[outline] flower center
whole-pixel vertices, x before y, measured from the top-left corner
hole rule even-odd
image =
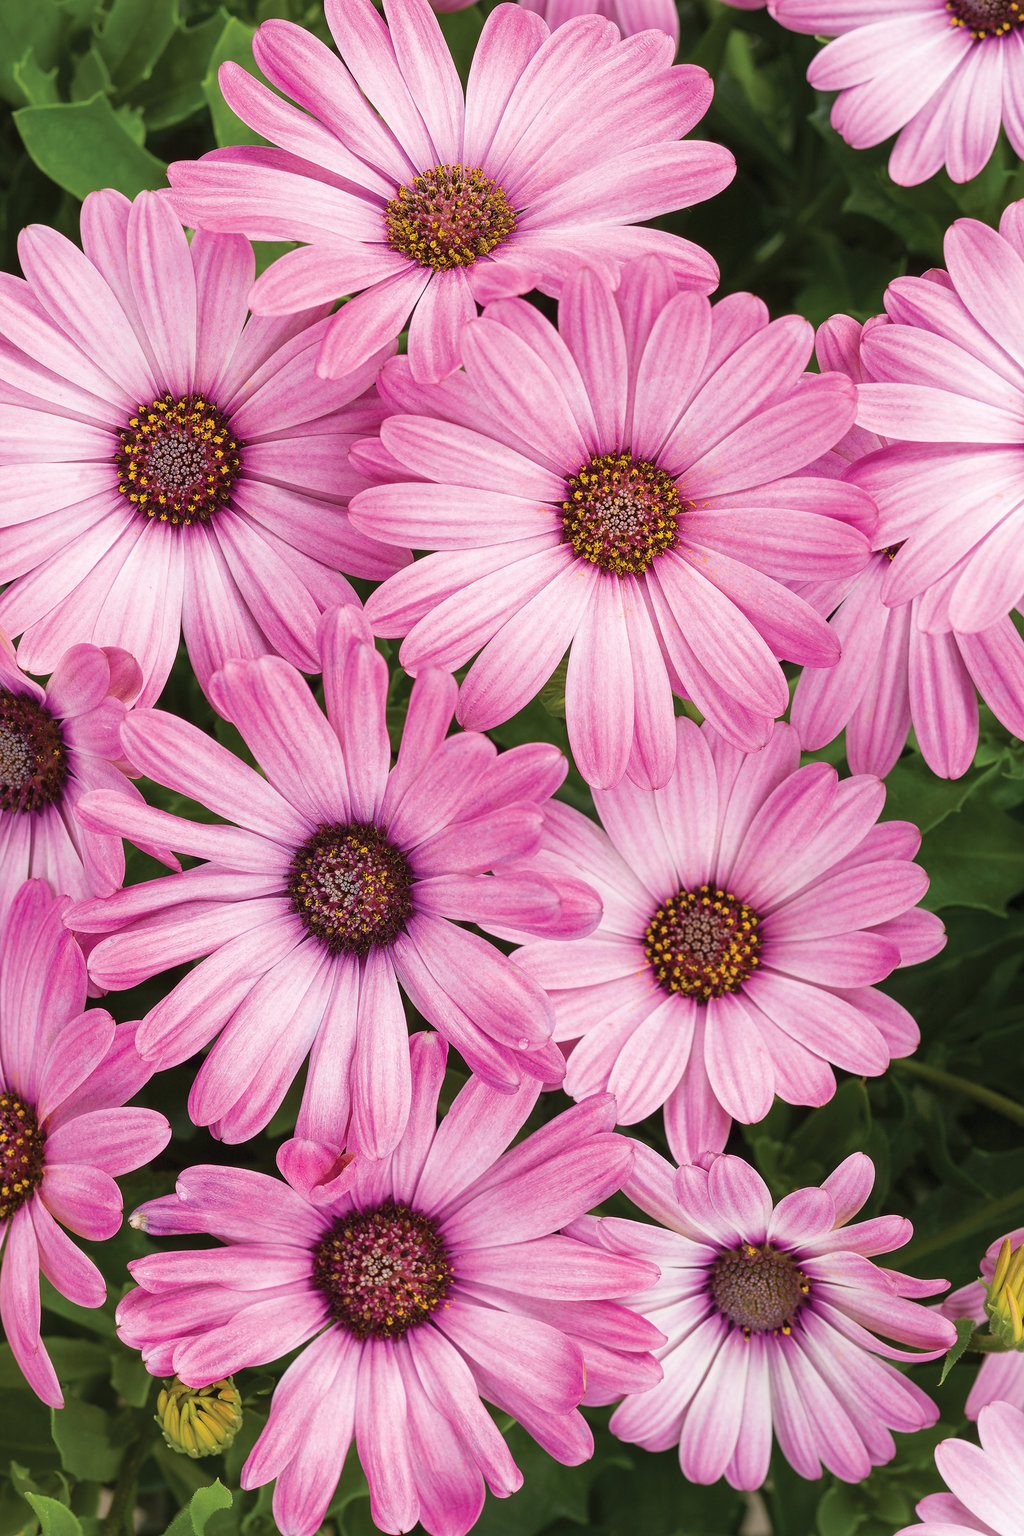
[[[810,1282],[788,1254],[778,1252],[769,1242],[761,1246],[747,1244],[720,1254],[711,1269],[710,1296],[718,1311],[743,1331],[745,1337],[766,1332],[789,1334],[797,1314],[810,1291]]]
[[[415,177],[411,186],[400,187],[385,208],[388,247],[437,272],[471,265],[508,239],[516,227],[516,216],[501,187],[481,170],[454,165],[440,165]]]
[[[295,852],[287,891],[308,932],[325,944],[332,953],[348,952],[363,956],[371,947],[388,945],[402,932],[411,913],[412,874],[402,853],[390,843],[374,824],[353,824],[346,826],[323,825]]]
[[[398,1338],[425,1321],[448,1298],[454,1277],[451,1262],[434,1220],[390,1200],[371,1210],[342,1217],[314,1251],[313,1281],[328,1298],[332,1318],[358,1337]]]
[[[194,394],[174,399],[169,393],[138,409],[118,435],[123,446],[115,457],[119,491],[146,517],[175,525],[209,522],[216,510],[226,502],[240,470],[240,444],[231,434],[226,416],[202,397]]]
[[[6,1221],[30,1198],[43,1179],[45,1136],[40,1132],[34,1110],[6,1091],[0,1094],[0,1221]]]
[[[46,708],[28,696],[15,695],[0,688],[0,810],[15,812],[38,812],[60,800],[68,774],[68,766],[61,727]]]
[[[645,954],[659,982],[668,992],[680,992],[703,1001],[739,990],[747,976],[757,967],[761,938],[757,931],[759,919],[753,910],[730,893],[704,884],[696,891],[682,891],[655,910],[645,932]]]
[[[678,519],[691,505],[680,498],[673,478],[653,463],[635,458],[627,450],[595,457],[566,480],[566,499],[562,504],[563,536],[579,557],[617,575],[641,575],[658,556],[674,548],[678,540]]]
[[[951,26],[967,28],[975,40],[1004,35],[1014,28],[1024,24],[1024,11],[1019,0],[945,0]]]

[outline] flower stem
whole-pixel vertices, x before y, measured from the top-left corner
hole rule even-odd
[[[102,1536],[130,1536],[134,1529],[133,1519],[138,1479],[141,1470],[153,1447],[155,1433],[147,1424],[126,1448],[117,1477],[110,1506],[101,1526]]]
[[[908,1058],[893,1062],[893,1066],[901,1071],[920,1078],[937,1086],[950,1089],[974,1100],[1018,1125],[1024,1127],[1024,1106],[1000,1093],[925,1062]]]

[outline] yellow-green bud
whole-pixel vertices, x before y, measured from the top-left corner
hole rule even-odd
[[[1024,1242],[1012,1251],[1009,1238],[1005,1238],[1000,1249],[991,1284],[986,1287],[985,1311],[989,1319],[991,1333],[1007,1349],[1024,1350]]]
[[[203,1388],[189,1388],[176,1377],[163,1385],[158,1397],[156,1418],[168,1447],[195,1460],[226,1450],[233,1442],[242,1422],[242,1411],[240,1395],[231,1378],[223,1379]]]

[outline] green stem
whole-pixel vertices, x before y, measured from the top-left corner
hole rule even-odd
[[[912,1264],[933,1252],[939,1251],[959,1240],[986,1228],[1000,1230],[1000,1218],[1024,1206],[1024,1185],[1000,1198],[989,1202],[979,1210],[933,1235],[909,1246],[900,1256],[901,1267]]]
[[[972,1099],[1020,1126],[1024,1127],[1024,1106],[1000,1093],[920,1060],[906,1058],[893,1062],[894,1068],[940,1087],[947,1088]]]
[[[110,1507],[102,1522],[102,1536],[132,1536],[134,1529],[133,1518],[139,1474],[153,1447],[155,1432],[147,1425],[127,1447],[119,1470]]]
[[[1006,1345],[989,1333],[980,1333],[976,1331],[971,1335],[965,1349],[970,1352],[991,1353],[1008,1352],[1011,1346]]]

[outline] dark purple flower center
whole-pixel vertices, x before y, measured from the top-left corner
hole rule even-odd
[[[740,989],[747,976],[758,966],[761,937],[757,931],[759,917],[732,893],[705,884],[696,891],[681,891],[656,910],[645,932],[645,953],[659,983],[669,992],[679,992],[703,1002]]]
[[[34,1110],[7,1091],[0,1093],[0,1222],[8,1220],[32,1195],[42,1181],[46,1137],[40,1132]]]
[[[227,500],[240,470],[240,450],[243,445],[232,436],[227,418],[214,406],[196,393],[175,399],[169,394],[140,407],[118,434],[122,447],[115,457],[119,491],[146,517],[179,526],[207,522]]]
[[[975,40],[1004,35],[1013,29],[1024,24],[1024,11],[1019,0],[947,0],[946,6],[952,26],[966,28]]]
[[[892,562],[896,555],[903,546],[903,541],[889,546],[884,547],[881,552]]]
[[[766,1332],[789,1334],[800,1308],[810,1293],[810,1282],[788,1254],[777,1251],[770,1242],[759,1246],[747,1244],[720,1254],[712,1266],[709,1291],[716,1309],[742,1331],[745,1337]]]
[[[29,696],[12,694],[0,688],[0,810],[15,812],[38,812],[60,801],[68,775],[68,765],[61,726],[44,706]]]
[[[452,1263],[433,1219],[389,1200],[369,1211],[340,1218],[314,1251],[313,1282],[327,1296],[333,1321],[349,1329],[357,1338],[398,1338],[427,1319],[449,1296],[453,1281]]]
[[[501,187],[481,170],[457,165],[440,165],[415,177],[411,186],[400,187],[385,207],[387,246],[425,267],[438,271],[470,266],[508,239],[516,227],[516,216]]]
[[[404,930],[412,909],[410,896],[413,878],[405,857],[376,825],[356,823],[345,826],[323,825],[296,852],[291,867],[288,890],[296,910],[307,930],[333,953],[365,954],[371,947],[389,945]]]
[[[596,456],[566,480],[566,498],[562,504],[563,539],[570,544],[577,556],[617,575],[641,575],[658,556],[673,549],[678,541],[678,520],[691,505],[681,499],[672,477],[654,464],[624,451]]]

